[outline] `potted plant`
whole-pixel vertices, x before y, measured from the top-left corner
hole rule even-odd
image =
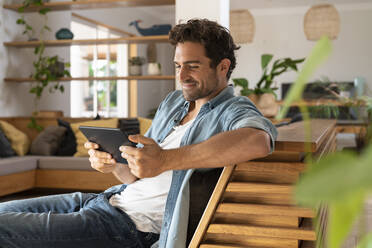
[[[139,56],[134,56],[136,57],[132,57],[128,60],[129,66],[129,75],[137,76],[142,74],[142,65],[144,64],[145,60],[144,58]]]
[[[272,66],[270,71],[268,67],[273,58],[273,54],[263,54],[261,57],[261,66],[263,71],[262,75],[260,79],[257,83],[254,89],[250,89],[248,80],[244,78],[237,78],[233,79],[234,85],[242,88],[240,92],[241,95],[249,97],[263,114],[264,116],[271,117],[275,116],[278,112],[279,108],[278,104],[276,102],[276,97],[275,91],[277,88],[273,86],[275,77],[280,75],[285,72],[291,70],[297,71],[297,65],[301,63],[305,60],[304,58],[295,60],[293,60],[290,58],[283,58],[275,60]]]
[[[33,128],[39,131],[43,128],[37,124],[34,117],[38,115],[38,104],[44,90],[44,89],[49,88],[50,93],[57,91],[64,92],[64,86],[58,82],[58,78],[66,76],[70,78],[70,72],[64,68],[70,66],[69,63],[62,62],[58,56],[47,56],[44,54],[45,48],[43,41],[44,31],[52,31],[47,25],[47,18],[46,14],[51,10],[47,8],[42,8],[37,12],[44,17],[44,22],[40,31],[38,38],[36,38],[34,29],[25,19],[23,15],[15,22],[18,24],[24,26],[23,34],[27,35],[29,40],[40,40],[40,45],[34,48],[34,53],[37,59],[33,63],[34,71],[30,76],[35,80],[29,92],[35,95],[35,110],[32,115],[31,121],[28,126],[29,128]],[[19,13],[24,13],[25,9],[31,6],[42,6],[44,2],[49,2],[45,0],[24,0],[21,7],[18,10]],[[56,83],[51,84],[52,82]]]

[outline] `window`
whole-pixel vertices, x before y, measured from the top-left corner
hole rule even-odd
[[[78,81],[71,82],[71,117],[94,117],[98,114],[103,117],[128,117],[128,102],[124,99],[128,99],[128,84],[127,80],[97,80],[104,77],[127,76],[127,71],[128,49],[127,45],[97,45],[93,46],[71,46],[71,75],[74,77],[88,77],[92,80]],[[71,29],[74,34],[75,39],[115,38],[120,36],[113,34],[107,29],[88,25],[73,21],[71,24]]]

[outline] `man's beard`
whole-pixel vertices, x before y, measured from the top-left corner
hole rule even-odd
[[[182,90],[185,100],[190,101],[195,101],[201,98],[203,98],[207,96],[212,93],[213,90],[205,89],[209,91],[205,92],[202,92],[204,91],[196,86],[200,85],[199,82],[192,80],[188,80],[183,82],[188,83],[192,83],[196,85],[193,89],[194,90],[190,91],[184,89]]]

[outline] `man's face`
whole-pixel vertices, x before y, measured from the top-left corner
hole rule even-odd
[[[205,48],[200,43],[190,42],[186,42],[182,43],[178,43],[176,47],[174,61],[176,69],[176,76],[181,85],[183,93],[185,99],[189,101],[203,100],[207,101],[217,95],[224,86],[215,69],[211,68],[210,65],[211,60],[205,55]]]

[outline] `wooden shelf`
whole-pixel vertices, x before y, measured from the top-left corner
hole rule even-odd
[[[323,105],[332,106],[345,106],[346,100],[348,99],[343,100],[335,99],[313,99],[309,100],[305,100],[294,102],[289,106],[293,107],[306,106],[325,106]],[[284,100],[281,100],[276,102],[280,105],[284,105]]]
[[[96,39],[66,40],[48,40],[43,42],[45,46],[55,47],[59,47],[75,45],[96,45],[119,44],[130,44],[134,43],[136,44],[141,43],[160,42],[164,42],[164,43],[168,42],[168,35],[159,35],[157,36],[144,36],[124,37],[116,38]],[[14,41],[12,42],[4,42],[4,46],[21,48],[36,47],[40,45],[42,41]]]
[[[89,9],[100,8],[107,8],[130,7],[152,6],[169,5],[174,5],[176,0],[81,0],[79,1],[68,1],[56,2],[44,3],[43,8],[48,8],[54,11],[77,10]],[[18,8],[22,6],[21,4],[12,4],[10,5],[4,4],[3,8],[8,9],[14,11],[18,11]],[[42,7],[36,6],[32,6],[24,10],[27,12],[35,12],[37,11]]]
[[[158,75],[154,76],[150,75],[147,75],[143,76],[123,76],[103,77],[66,77],[58,79],[58,81],[64,82],[69,81],[88,81],[95,80],[99,81],[126,80],[175,80],[175,76],[173,75]],[[31,78],[4,78],[4,81],[10,83],[18,83],[31,82],[35,82],[37,81]]]

